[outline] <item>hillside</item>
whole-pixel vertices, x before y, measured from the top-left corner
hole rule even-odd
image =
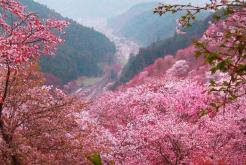
[[[152,44],[146,48],[142,48],[136,56],[132,56],[126,66],[124,67],[120,77],[116,85],[117,86],[130,80],[137,74],[143,70],[146,67],[154,63],[156,59],[157,59],[166,55],[171,54],[175,54],[177,50],[184,48],[190,45],[191,44],[193,39],[195,38],[199,38],[207,28],[209,24],[208,23],[208,22],[210,18],[209,16],[207,19],[194,22],[192,27],[183,30],[187,33],[186,34],[180,35],[176,34],[172,37],[165,40],[159,41]]]
[[[60,1],[54,0],[35,0],[38,2],[45,4],[66,16],[70,18],[77,19],[83,18],[84,19],[92,19],[101,18],[112,17],[113,15],[117,15],[123,12],[129,8],[133,5],[137,3],[152,1],[156,1],[154,0],[133,0],[135,1],[129,0],[123,0],[119,1],[115,0],[89,0],[91,1],[85,0],[58,0]]]
[[[158,0],[104,0],[34,0],[36,1],[46,5],[51,8],[54,9],[60,13],[64,16],[77,20],[78,19],[89,19],[89,20],[93,19],[110,18],[110,17],[118,15],[127,10],[134,5],[140,3],[154,2]],[[202,4],[208,1],[209,0],[204,0],[200,2],[196,0],[165,0],[166,3],[179,3],[179,4],[183,3],[187,4],[189,3],[198,4]]]
[[[62,16],[54,11],[49,9],[43,5],[42,5],[31,0],[21,0],[21,3],[25,6],[27,6],[28,10],[32,11],[38,14],[42,18],[50,18],[69,21],[70,25],[65,30],[65,35],[63,35],[65,42],[63,45],[59,46],[55,56],[51,57],[43,57],[40,62],[41,68],[43,72],[52,74],[60,79],[64,83],[68,82],[82,75],[85,76],[96,76],[102,74],[103,70],[103,65],[112,63],[114,59],[115,47],[113,43],[104,35],[94,30],[95,29],[85,27],[81,25],[70,19],[62,17]]]
[[[171,1],[178,4],[159,4],[155,11],[161,16],[167,13],[188,12],[177,21],[181,24],[172,35],[166,39],[161,39],[139,50],[139,45],[133,41],[115,33],[102,21],[96,22],[92,13],[90,28],[85,27],[72,20],[81,21],[74,18],[68,19],[64,13],[51,6],[51,10],[34,2],[38,0],[0,0],[0,157],[0,165],[246,165],[246,5],[245,0],[200,0],[201,2],[210,1],[200,6],[195,4],[179,4],[187,1],[199,1],[199,0],[161,0],[166,2]],[[106,12],[115,12],[110,8],[115,8],[119,13],[122,8],[113,5],[129,2],[134,3],[152,1],[149,0],[40,0],[50,2],[79,14],[90,3],[101,11],[92,11],[100,16],[102,9]],[[133,15],[122,15],[122,19],[116,20],[118,25],[114,24],[115,28],[123,26],[134,18],[143,21],[131,24],[139,28],[127,27],[137,31],[143,31],[149,21],[144,13],[150,7],[147,3],[145,9],[141,8],[132,11]],[[143,34],[150,38],[158,27],[157,25]],[[198,12],[204,16],[203,12],[211,13],[207,18],[195,20]]]
[[[154,42],[166,39],[172,37],[175,33],[175,28],[177,24],[176,21],[182,14],[182,13],[171,14],[171,13],[163,15],[161,18],[158,14],[153,14],[153,9],[157,6],[158,2],[154,2],[150,3],[144,3],[138,4],[134,6],[124,13],[118,16],[112,18],[108,20],[108,22],[109,26],[113,29],[115,33],[122,35],[127,38],[129,38],[139,43],[140,45],[147,46]],[[208,14],[204,13],[198,17],[200,18],[198,19],[202,19],[208,15]]]
[[[135,17],[138,16],[144,12],[149,11],[150,13],[155,6],[156,4],[156,2],[151,2],[153,3],[141,3],[133,6],[128,10],[121,14],[114,17],[109,18],[108,21],[109,26],[115,30],[116,32],[118,28],[118,32],[119,31],[128,23]]]

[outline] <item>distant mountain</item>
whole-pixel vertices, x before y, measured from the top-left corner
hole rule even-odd
[[[155,2],[151,3],[144,3],[138,4],[134,6],[124,13],[118,16],[112,18],[108,20],[108,23],[111,28],[117,33],[133,40],[144,46],[147,46],[154,42],[172,37],[175,33],[177,24],[176,21],[182,14],[181,12],[174,14],[169,13],[164,15],[161,17],[157,14],[153,14],[153,10],[158,4],[158,2]],[[205,17],[209,14],[205,14],[205,13],[198,17],[200,18],[200,19]]]
[[[46,5],[50,8],[54,9],[60,13],[64,16],[75,19],[88,19],[103,18],[107,18],[118,15],[127,10],[134,5],[139,3],[148,2],[156,2],[154,1],[169,3],[192,3],[197,4],[204,3],[210,0],[156,0],[34,0],[36,1]]]
[[[51,18],[70,21],[70,26],[65,29],[66,34],[62,37],[65,39],[65,43],[59,46],[55,56],[51,57],[43,57],[40,62],[41,68],[43,72],[51,74],[57,77],[64,83],[68,82],[81,76],[96,76],[102,74],[104,64],[109,64],[113,63],[115,50],[115,45],[104,35],[94,30],[95,29],[85,27],[81,25],[70,19],[62,17],[61,15],[50,9],[38,3],[31,0],[20,0],[23,5],[27,6],[28,10],[32,11],[38,14],[42,18]]]
[[[114,17],[112,17],[108,19],[108,23],[115,31],[119,31],[134,18],[140,15],[145,12],[149,12],[152,13],[153,9],[158,3],[156,2],[152,2],[150,3],[143,3],[137,4],[133,6],[128,10],[122,13],[121,14]]]
[[[157,58],[163,57],[166,55],[175,54],[177,50],[185,48],[191,44],[193,39],[198,38],[200,38],[209,25],[209,20],[211,20],[211,17],[206,18],[208,19],[202,20],[198,20],[194,22],[192,27],[184,29],[182,30],[186,32],[186,34],[185,34],[180,35],[176,34],[172,37],[165,40],[163,40],[156,42],[152,44],[146,48],[142,48],[136,56],[132,56],[126,66],[124,67],[119,79],[115,86],[116,87],[131,80],[134,76],[141,72],[144,68],[154,63]]]
[[[155,1],[153,0],[119,0],[68,0],[35,0],[38,2],[45,4],[51,8],[52,8],[59,12],[63,15],[74,19],[85,18],[89,19],[90,18],[105,18],[120,14],[121,13],[128,9],[132,5],[137,3],[144,2]]]

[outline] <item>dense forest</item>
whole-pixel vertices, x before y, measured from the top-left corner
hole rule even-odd
[[[145,3],[138,4],[134,6],[124,13],[118,16],[108,19],[109,26],[113,28],[114,32],[131,39],[143,46],[149,46],[151,43],[167,39],[171,37],[175,34],[177,22],[175,21],[182,15],[182,11],[174,14],[169,13],[161,17],[153,13],[153,8],[159,3],[155,2]],[[210,14],[205,12],[196,17],[199,19],[204,19]]]
[[[168,39],[155,42],[146,48],[142,48],[136,56],[131,56],[128,62],[124,68],[123,69],[119,79],[115,86],[117,86],[120,84],[127,82],[140,72],[146,67],[154,63],[156,59],[157,59],[166,55],[173,54],[175,54],[177,50],[184,48],[190,45],[191,44],[193,39],[201,37],[207,28],[209,24],[209,19],[210,21],[211,17],[210,15],[209,17],[203,20],[199,20],[194,22],[192,27],[184,29],[183,30],[187,33],[185,34],[176,34]]]
[[[51,57],[43,57],[40,62],[41,68],[43,72],[52,74],[60,79],[64,83],[75,79],[81,76],[97,76],[103,74],[103,64],[112,64],[114,61],[115,46],[106,36],[100,33],[95,31],[94,29],[85,27],[81,25],[70,19],[62,17],[61,15],[57,13],[53,10],[51,10],[46,7],[31,0],[21,0],[22,4],[28,7],[29,10],[34,12],[38,14],[42,18],[50,18],[62,20],[67,20],[70,24],[65,30],[65,34],[61,34],[64,39],[65,39],[65,43],[57,48],[56,55]]]
[[[61,16],[41,5],[25,0],[0,0],[0,165],[126,165],[246,165],[246,159],[246,3],[242,0],[216,0],[204,2],[199,5],[193,3],[181,4],[164,4],[160,3],[153,9],[154,13],[161,16],[182,11],[182,16],[178,18],[175,35],[167,39],[155,42],[148,47],[140,49],[140,53],[130,58],[129,62],[123,70],[120,81],[116,83],[117,87],[114,91],[109,89],[113,84],[112,74],[116,77],[122,68],[118,65],[104,66],[105,75],[87,80],[86,84],[95,84],[81,87],[68,93],[65,87],[83,81],[84,76],[70,82],[61,88],[46,83],[46,75],[40,69],[40,61],[48,65],[50,61],[58,60],[49,68],[55,72],[60,64],[59,70],[68,74],[74,70],[80,71],[86,66],[87,72],[93,74],[99,74],[101,64],[110,64],[114,62],[114,45],[103,35]],[[214,14],[203,20],[196,20],[198,14],[211,10]],[[94,42],[108,43],[110,48],[100,45],[94,45]],[[67,53],[74,52],[73,54],[59,54],[59,49]],[[32,11],[48,11],[43,15]],[[80,39],[80,33],[89,38]],[[30,4],[28,8],[24,7],[23,3]],[[63,82],[69,81],[65,75]],[[116,37],[118,42],[124,38]],[[94,71],[89,70],[93,66]],[[93,65],[98,66],[98,70]],[[102,2],[111,2],[106,0]]]

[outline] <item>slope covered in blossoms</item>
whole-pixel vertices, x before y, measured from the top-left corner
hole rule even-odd
[[[45,164],[58,165],[62,164],[83,165],[176,165],[244,165],[246,161],[246,37],[246,4],[242,1],[213,0],[203,8],[190,5],[162,5],[156,8],[156,12],[162,14],[168,11],[174,12],[183,8],[189,12],[178,20],[180,25],[188,24],[197,10],[220,10],[221,6],[228,7],[223,13],[227,16],[215,23],[211,24],[200,40],[194,42],[194,46],[190,46],[177,52],[175,56],[168,55],[157,60],[153,65],[148,67],[128,84],[114,91],[106,91],[99,97],[91,101],[81,100],[79,95],[66,95],[63,91],[50,86],[45,86],[43,82],[44,78],[37,65],[42,54],[50,55],[54,53],[58,45],[63,43],[63,39],[58,35],[68,26],[68,22],[49,19],[40,19],[36,14],[29,12],[16,0],[0,0],[0,23],[1,27],[0,40],[0,164],[7,165],[20,165]],[[183,34],[182,30],[176,29],[179,33]]]
[[[142,48],[136,56],[131,56],[128,62],[124,67],[118,81],[115,84],[116,88],[117,87],[124,83],[128,82],[145,68],[153,64],[158,58],[162,58],[167,55],[170,54],[175,54],[179,49],[183,49],[190,45],[191,45],[193,39],[197,39],[201,37],[202,35],[206,30],[209,25],[208,23],[211,18],[209,17],[203,20],[198,20],[194,22],[192,27],[183,29],[186,33],[187,34],[179,35],[181,34],[176,34],[172,37],[165,40],[158,41],[153,43],[146,48]]]
[[[67,34],[60,34],[61,37],[64,38],[64,43],[58,47],[56,53],[55,51],[55,56],[49,57],[41,57],[40,64],[41,68],[44,73],[51,74],[60,80],[60,85],[76,79],[81,76],[86,76],[91,77],[101,75],[103,74],[103,67],[100,67],[114,62],[115,45],[103,34],[96,31],[92,28],[86,27],[82,25],[71,19],[63,17],[58,13],[51,9],[32,0],[20,0],[21,4],[25,6],[29,11],[34,12],[42,19],[52,19],[65,20],[70,23],[68,27],[63,31]]]
[[[116,92],[109,92],[105,94],[91,107],[90,112],[93,117],[97,119],[100,125],[109,130],[112,135],[111,140],[113,149],[108,154],[104,155],[109,160],[113,159],[118,164],[165,164],[200,163],[207,161],[215,163],[222,162],[226,164],[243,164],[246,159],[245,146],[245,132],[246,106],[244,97],[232,104],[228,105],[218,113],[213,111],[208,105],[213,101],[218,99],[217,96],[209,95],[206,91],[206,86],[191,79],[182,80],[173,78],[167,79],[155,79],[151,78],[141,85]]]
[[[101,154],[105,161],[113,161],[117,164],[128,165],[153,165],[158,164],[177,165],[184,164],[205,165],[203,164],[214,165],[218,164],[225,165],[241,165],[246,163],[246,121],[245,72],[243,68],[245,65],[245,57],[239,54],[244,55],[244,41],[240,41],[244,37],[230,38],[232,36],[222,37],[226,34],[236,33],[236,27],[240,37],[245,29],[245,10],[243,10],[226,19],[215,24],[211,24],[203,36],[197,43],[206,42],[208,47],[205,48],[200,45],[206,52],[202,56],[199,52],[199,59],[193,56],[198,54],[197,47],[192,46],[179,50],[175,56],[169,55],[159,59],[153,65],[148,67],[130,82],[113,92],[107,92],[94,102],[88,110],[89,114],[98,121],[99,125],[104,127],[111,134],[110,139],[111,143],[109,152]],[[227,91],[239,96],[226,100],[228,95],[223,85],[233,83],[237,77],[241,81],[236,81],[236,89]],[[215,56],[209,56],[210,51],[221,51],[221,57]],[[222,88],[216,88],[210,91],[211,86],[215,87],[214,81],[222,84]],[[237,74],[237,67],[234,62],[238,63],[241,69]],[[240,51],[234,54],[236,48]],[[211,62],[214,58],[218,61]],[[226,70],[227,62],[229,71]],[[239,47],[237,45],[243,45],[243,47]],[[230,58],[230,63],[226,60]],[[230,80],[233,75],[234,80]],[[222,65],[224,59],[226,62]],[[236,46],[233,47],[233,42]],[[227,52],[224,51],[228,48]]]

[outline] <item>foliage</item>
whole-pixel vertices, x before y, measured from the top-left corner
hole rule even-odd
[[[228,74],[228,78],[221,82],[211,81],[211,91],[221,91],[225,93],[225,99],[234,100],[241,96],[246,94],[246,86],[245,88],[246,80],[246,37],[246,23],[245,25],[246,18],[246,11],[245,9],[242,11],[240,11],[223,21],[216,24],[217,28],[215,28],[212,25],[205,34],[203,40],[195,42],[195,44],[198,49],[196,52],[196,56],[204,55],[207,63],[212,66],[210,70],[213,74],[217,72],[222,72]]]
[[[210,108],[209,104],[218,99],[216,95],[210,95],[206,92],[207,86],[197,82],[193,79],[184,79],[182,80],[166,76],[166,78],[151,78],[141,85],[113,92],[107,92],[91,106],[90,111],[91,115],[98,119],[99,124],[110,130],[113,149],[110,153],[103,156],[105,161],[114,160],[116,164],[139,164],[143,165],[156,164],[168,164],[173,165],[194,163],[192,164],[198,164],[202,162],[212,162],[209,164],[215,164],[219,163],[240,165],[245,163],[246,157],[244,148],[245,140],[245,97],[241,98],[232,104],[225,105],[226,111],[216,113]]]
[[[76,143],[77,140],[82,140],[82,135],[77,121],[76,113],[79,113],[78,109],[82,109],[84,105],[80,102],[75,102],[74,99],[67,96],[61,91],[50,87],[42,86],[40,73],[33,71],[35,68],[25,68],[16,70],[14,74],[10,78],[11,85],[10,83],[8,90],[8,94],[3,103],[3,106],[1,118],[1,150],[0,154],[1,160],[1,164],[34,164],[51,163],[58,164],[62,162],[72,163],[84,161],[82,156],[76,156],[79,154],[83,155],[82,145],[80,141]],[[1,78],[2,88],[5,78],[5,72],[1,69]]]
[[[212,18],[208,18],[202,21],[198,21],[194,22],[194,26],[183,30],[186,31],[186,34],[177,34],[174,36],[166,40],[156,42],[149,46],[150,47],[140,49],[140,51],[136,56],[132,56],[126,66],[124,67],[122,72],[118,81],[115,85],[116,87],[131,80],[134,76],[141,72],[144,68],[154,63],[156,59],[171,54],[175,54],[177,50],[184,48],[190,45],[191,44],[193,39],[201,37],[204,32],[208,26],[208,21]]]
[[[44,86],[42,81],[43,77],[35,64],[38,62],[38,58],[43,54],[49,54],[55,51],[57,45],[62,43],[62,39],[54,33],[61,30],[67,25],[67,21],[59,21],[50,19],[41,21],[37,15],[26,11],[24,7],[18,2],[14,0],[0,0],[1,13],[0,20],[1,28],[0,41],[1,45],[0,54],[0,95],[0,164],[8,165],[33,164],[89,164],[85,154],[107,150],[102,144],[105,144],[103,130],[90,120],[88,121],[85,114],[81,119],[80,114],[85,105],[82,101],[76,99],[72,96],[66,96],[62,91],[50,86]]]
[[[27,7],[27,9],[36,13],[40,18],[45,19],[53,18],[54,19],[65,20],[71,24],[65,29],[65,34],[58,34],[66,40],[62,45],[58,46],[55,56],[46,56],[42,57],[40,62],[41,68],[43,72],[52,74],[62,80],[62,83],[66,83],[69,81],[76,79],[81,76],[97,76],[103,74],[103,68],[100,67],[100,64],[109,64],[113,63],[114,59],[115,47],[113,43],[101,33],[95,31],[94,29],[85,27],[70,19],[62,17],[61,15],[50,9],[38,3],[28,0],[21,0],[20,2]]]
[[[139,4],[134,6],[130,9],[121,15],[118,16],[110,19],[108,24],[112,27],[115,32],[125,37],[135,41],[139,44],[145,46],[147,46],[154,42],[161,40],[163,40],[173,36],[175,33],[176,19],[179,18],[180,14],[175,15],[177,16],[170,17],[170,15],[165,17],[161,17],[154,15],[151,11],[151,9],[157,4],[155,3],[142,3],[144,4]]]
[[[101,156],[98,154],[94,154],[88,157],[88,158],[93,164],[94,165],[104,165],[102,163]]]
[[[173,36],[174,36],[176,29],[176,21],[182,14],[182,12],[177,13],[173,15],[171,14],[164,15],[163,17],[160,17],[152,13],[152,10],[157,3],[156,2],[154,2],[149,3],[141,3],[134,6],[124,13],[123,14],[110,19],[109,21],[109,25],[113,28],[113,30],[123,36],[131,39],[135,41],[141,45],[145,47],[150,45],[151,43],[167,39]],[[199,15],[199,19],[202,20],[208,16],[210,14],[205,12]]]
[[[229,15],[216,23],[212,23],[201,39],[196,42],[196,48],[192,46],[177,52],[175,57],[171,59],[159,59],[154,62],[155,69],[163,69],[163,65],[167,61],[171,62],[171,66],[165,70],[161,76],[151,77],[145,76],[154,69],[149,67],[137,77],[145,78],[144,82],[133,87],[122,88],[117,91],[106,93],[91,106],[90,113],[97,118],[101,125],[109,130],[114,138],[111,137],[114,150],[108,155],[103,156],[105,160],[113,160],[118,164],[168,164],[172,165],[185,164],[223,164],[227,165],[232,164],[238,165],[245,164],[246,160],[245,143],[245,112],[246,107],[245,100],[245,72],[244,68],[245,62],[245,9],[240,7],[240,0],[239,6],[230,8],[234,13]],[[206,81],[196,81],[206,74],[212,77],[214,89],[220,92],[208,92],[209,86]],[[228,102],[222,107],[216,104],[228,96],[232,98],[233,102]],[[207,5],[208,9],[218,9],[214,6],[218,1],[211,1],[211,5]],[[212,76],[205,72],[208,71],[207,64],[211,66]],[[194,53],[199,58],[198,65],[194,61]],[[188,23],[193,18],[188,14]],[[229,3],[229,9],[231,2],[227,1],[222,1],[226,4]],[[146,62],[142,56],[140,63]],[[183,21],[187,20],[187,17],[182,17]],[[215,107],[219,111],[213,111]],[[135,62],[133,66],[138,67]],[[205,60],[207,63],[200,63]],[[223,92],[229,93],[226,96]],[[167,8],[171,6],[163,5]]]
[[[246,75],[246,67],[245,63],[246,53],[245,30],[246,26],[245,22],[246,18],[245,2],[240,0],[233,0],[229,1],[225,0],[214,0],[207,4],[203,7],[194,6],[190,5],[160,5],[155,9],[155,13],[159,13],[161,15],[170,12],[174,13],[178,11],[185,10],[186,14],[179,19],[179,24],[182,26],[190,25],[191,20],[194,20],[196,15],[203,10],[218,10],[222,7],[224,7],[222,16],[217,15],[213,16],[220,21],[210,26],[210,27],[204,35],[204,37],[199,41],[193,42],[197,48],[196,55],[197,57],[202,56],[201,55],[205,57],[205,61],[211,66],[211,71],[213,74],[217,72],[223,72],[228,74],[228,78],[222,82],[211,81],[211,91],[221,91],[225,93],[225,102],[228,102],[228,100],[234,100],[246,94],[245,91],[246,91],[245,87],[246,81],[245,77]],[[228,17],[221,20],[224,16]]]
[[[1,29],[0,40],[0,95],[0,164],[12,165],[29,164],[87,164],[92,163],[97,165],[104,164],[124,164],[135,165],[164,164],[170,165],[189,164],[207,164],[240,165],[246,163],[246,103],[244,94],[232,102],[228,102],[224,107],[217,107],[219,111],[214,111],[211,106],[225,96],[221,93],[209,93],[207,81],[198,81],[196,74],[202,78],[207,70],[206,66],[200,71],[201,61],[194,63],[192,56],[194,52],[193,46],[178,51],[175,57],[167,56],[163,59],[158,58],[154,65],[155,73],[164,69],[161,76],[151,77],[142,77],[146,78],[142,85],[106,92],[87,107],[87,110],[81,111],[86,105],[75,96],[67,96],[62,91],[52,87],[43,85],[42,76],[36,65],[41,54],[49,54],[55,51],[57,45],[62,43],[62,39],[56,35],[61,33],[67,22],[54,20],[40,20],[35,14],[25,11],[24,7],[14,0],[0,0],[1,13],[0,18]],[[237,66],[238,62],[244,64],[244,47],[239,45],[243,43],[245,38],[231,28],[227,39],[224,35],[216,35],[227,32],[227,22],[232,27],[236,26],[243,33],[245,22],[239,21],[245,17],[235,17],[245,10],[241,10],[215,24],[211,25],[203,37],[197,43],[200,49],[195,53],[199,56],[205,54],[202,58],[207,60],[208,64],[216,65],[216,70],[228,72],[229,74],[218,78],[222,83],[229,78],[231,73],[240,77],[244,73],[235,68],[231,70],[231,65]],[[223,64],[218,63],[220,55],[230,58],[232,62]],[[201,34],[188,30],[186,34],[175,37],[183,36]],[[245,84],[241,83],[237,87],[244,89]],[[219,51],[222,53],[211,56],[214,51]],[[210,41],[205,48],[202,42]],[[175,51],[174,46],[167,51]],[[231,45],[234,40],[240,42]],[[238,38],[233,38],[236,32]],[[158,56],[164,55],[160,51]],[[157,56],[153,56],[153,62]],[[147,67],[148,71],[153,70]],[[220,45],[225,42],[225,46]]]
[[[211,1],[205,9],[219,9],[216,4],[220,2],[229,8],[229,15],[218,22],[212,23],[201,39],[196,42],[195,49],[191,46],[183,51],[177,53],[173,60],[173,65],[163,73],[162,77],[147,77],[146,72],[142,72],[138,77],[145,77],[145,81],[140,85],[128,88],[123,88],[113,92],[107,92],[90,107],[90,112],[99,122],[102,126],[110,131],[113,149],[110,154],[104,154],[105,161],[110,160],[114,160],[118,164],[139,164],[143,165],[156,164],[167,164],[171,165],[186,164],[229,164],[241,165],[246,163],[245,140],[245,118],[246,114],[245,93],[245,14],[244,5],[241,1],[216,1]],[[204,81],[197,81],[196,73],[202,78],[207,70],[206,64],[210,65],[212,76],[220,75],[212,81],[215,90],[220,92],[208,92],[209,85]],[[201,65],[201,59],[196,66],[192,57],[193,54],[206,62],[200,74],[196,69]],[[181,25],[189,23],[193,18],[192,12],[188,10],[188,16],[181,18]],[[228,97],[234,100],[229,102],[222,107],[215,104]],[[154,65],[162,68],[161,64],[165,62],[158,59]],[[167,10],[172,12],[172,5],[163,5]],[[146,62],[142,56],[140,63]],[[219,111],[213,111],[215,107]],[[178,10],[187,6],[182,6]],[[180,5],[174,5],[175,8]],[[178,31],[184,35],[182,31]],[[137,67],[137,63],[133,63]]]

